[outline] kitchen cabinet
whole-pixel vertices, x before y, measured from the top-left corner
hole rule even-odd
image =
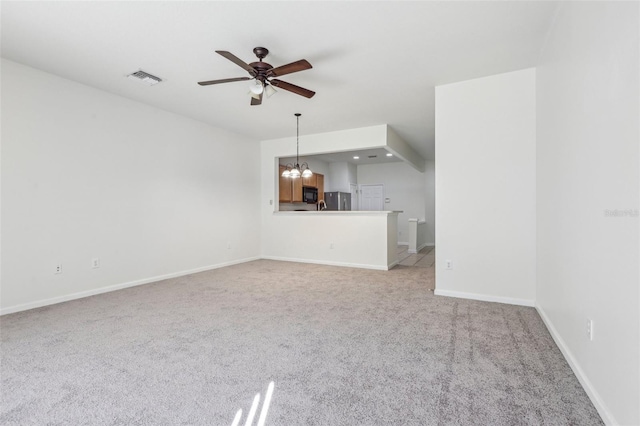
[[[282,173],[285,169],[285,166],[281,165],[279,167],[279,203],[300,203],[303,201],[302,186],[318,187],[318,200],[323,199],[324,195],[324,175],[320,174],[314,173],[311,178],[298,178],[294,179],[282,177]]]
[[[288,179],[292,181],[292,201],[293,203],[302,202],[303,200],[302,187],[302,179],[300,178],[297,178],[293,179]]]
[[[318,200],[318,201],[323,200],[324,200],[324,175],[320,174],[315,174],[317,177]]]
[[[303,177],[302,180],[302,185],[305,186],[312,187],[316,187],[317,189],[317,175],[319,174],[313,173],[311,177]]]
[[[292,185],[291,180],[293,179],[282,177],[282,173],[287,167],[280,165],[279,170],[279,203],[292,203]]]

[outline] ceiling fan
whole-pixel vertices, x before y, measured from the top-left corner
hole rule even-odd
[[[197,82],[202,86],[254,79],[254,84],[250,87],[251,101],[251,105],[261,105],[264,93],[268,97],[275,92],[274,86],[308,98],[314,97],[315,92],[275,78],[278,77],[312,68],[312,65],[305,59],[300,60],[284,65],[275,68],[271,65],[262,61],[269,53],[268,49],[263,47],[257,47],[253,49],[254,54],[258,57],[259,61],[248,64],[243,61],[228,51],[221,51],[217,50],[216,52],[247,71],[251,77],[241,77]]]

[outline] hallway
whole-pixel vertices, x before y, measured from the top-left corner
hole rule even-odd
[[[435,262],[435,246],[426,246],[417,253],[413,254],[408,252],[408,245],[398,245],[398,253],[399,265],[420,267],[425,268],[433,267]]]

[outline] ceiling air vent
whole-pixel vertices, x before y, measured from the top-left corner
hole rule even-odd
[[[369,155],[368,158],[373,159],[373,158],[377,158],[377,155]]]
[[[160,78],[145,72],[141,70],[138,71],[133,73],[127,76],[130,78],[136,79],[150,86],[154,85],[161,82],[162,81]]]

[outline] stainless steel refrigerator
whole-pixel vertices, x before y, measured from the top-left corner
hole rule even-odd
[[[351,210],[351,193],[345,192],[324,192],[324,200],[327,206],[326,210]]]

